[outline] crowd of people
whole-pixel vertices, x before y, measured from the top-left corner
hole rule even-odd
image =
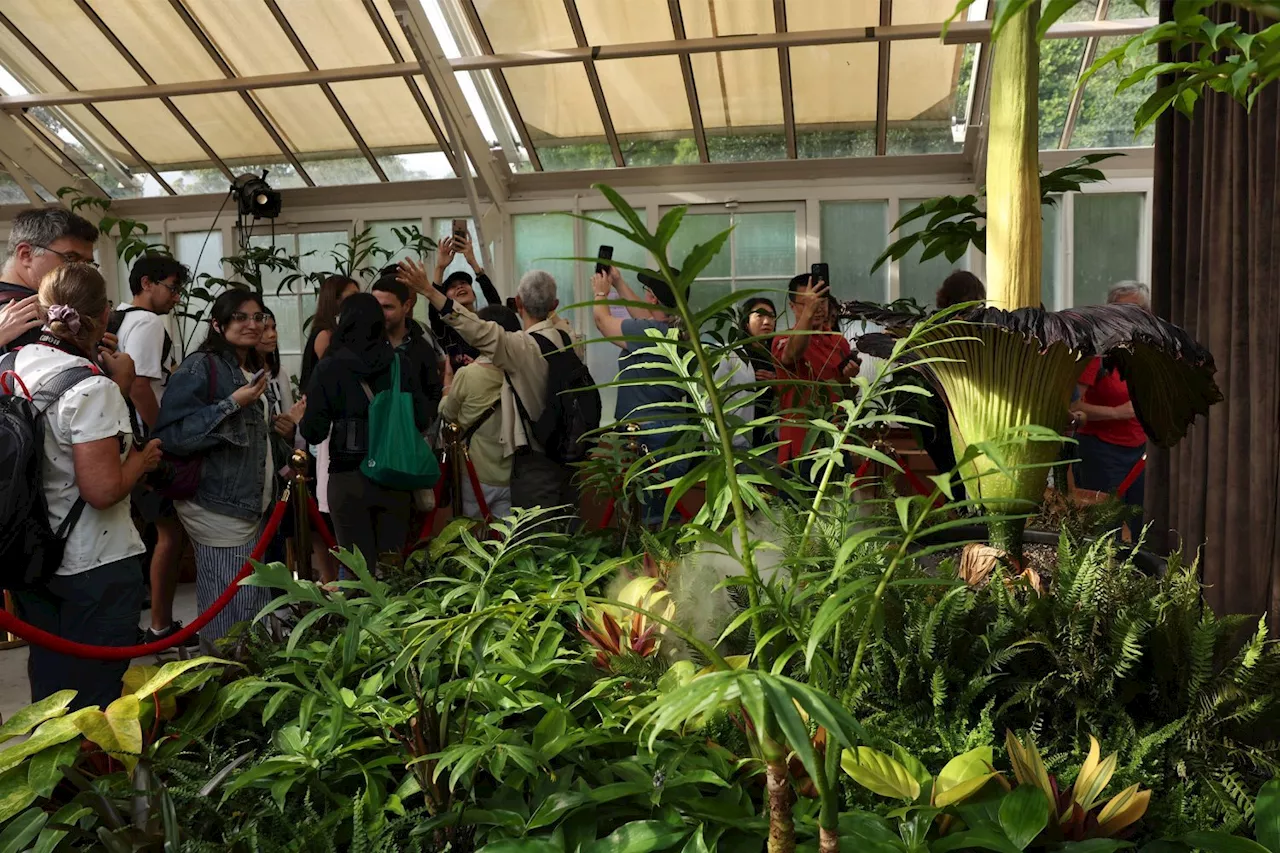
[[[460,477],[463,512],[500,518],[521,507],[580,506],[574,466],[546,436],[565,368],[581,368],[582,337],[560,313],[555,278],[541,270],[525,272],[505,306],[463,233],[443,241],[432,269],[412,259],[383,269],[367,290],[356,279],[333,275],[321,284],[296,386],[281,361],[275,316],[251,290],[227,289],[209,305],[205,333],[195,350],[182,357],[168,333],[165,316],[179,304],[190,275],[174,258],[152,254],[136,260],[129,277],[131,302],[113,310],[92,253],[98,229],[69,210],[50,208],[25,211],[14,219],[0,281],[0,345],[8,371],[34,403],[41,421],[40,477],[46,525],[64,545],[39,581],[14,592],[19,617],[60,637],[102,645],[124,646],[168,638],[183,627],[172,615],[180,557],[189,541],[194,551],[198,608],[206,610],[234,578],[264,533],[267,517],[283,490],[294,449],[313,450],[315,498],[339,545],[372,560],[388,552],[401,552],[412,537],[416,494],[374,481],[364,468],[378,426],[370,417],[377,395],[392,391],[411,399],[413,430],[440,450],[439,424],[456,424],[480,488]],[[771,298],[754,296],[741,305],[740,343],[716,368],[736,424],[752,424],[767,412],[781,415],[777,429],[761,423],[735,436],[740,445],[776,446],[776,463],[804,478],[803,458],[813,444],[810,417],[828,412],[863,367],[839,321],[827,282],[801,274],[790,281],[784,302],[788,332],[779,332],[779,309]],[[655,273],[638,275],[639,294],[617,268],[603,267],[591,279],[595,331],[622,349],[615,423],[640,423],[644,450],[660,454],[674,444],[691,412],[688,394],[650,339],[684,334],[671,287]],[[1146,443],[1122,379],[1100,361],[1086,367],[1072,409],[1081,436],[1076,481],[1084,488],[1114,490]],[[33,701],[70,686],[79,691],[75,705],[107,704],[117,695],[125,664],[85,661],[33,645],[29,662]],[[271,590],[245,586],[199,634],[206,649],[269,605]],[[969,273],[956,273],[939,289],[938,307],[984,299],[981,282]],[[944,411],[923,438],[943,470],[954,466]],[[313,535],[312,567],[320,582],[333,582],[347,572]],[[1128,281],[1114,287],[1108,301],[1148,303],[1146,286]],[[643,506],[645,522],[660,521],[666,498],[659,490]],[[281,560],[291,528],[283,527],[267,554]],[[149,587],[150,626],[139,632],[145,585]],[[676,476],[690,463],[676,455],[665,475]],[[473,271],[445,273],[460,254]],[[425,324],[412,316],[419,297],[427,302]],[[616,299],[630,303],[623,318],[615,314]],[[488,305],[478,308],[477,284]]]

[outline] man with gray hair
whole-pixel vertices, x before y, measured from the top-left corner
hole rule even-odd
[[[42,323],[37,315],[37,291],[41,281],[49,271],[67,262],[86,263],[95,266],[94,245],[98,238],[98,229],[88,221],[64,208],[52,207],[25,209],[14,217],[9,235],[5,262],[0,274],[0,332],[0,350],[18,347],[35,341],[39,336]]]
[[[1149,286],[1145,283],[1140,281],[1124,280],[1110,286],[1107,293],[1107,304],[1135,304],[1150,312],[1151,298]]]
[[[402,263],[399,281],[426,297],[443,321],[507,376],[499,399],[502,429],[499,439],[505,457],[514,457],[511,484],[512,507],[553,507],[567,505],[575,515],[578,510],[578,493],[572,482],[572,469],[549,458],[532,434],[532,424],[537,422],[547,404],[548,366],[539,337],[557,349],[573,347],[574,338],[571,324],[554,314],[559,303],[555,279],[546,271],[532,270],[521,278],[513,304],[524,329],[512,333],[493,321],[484,320],[433,286],[423,266],[410,259]]]

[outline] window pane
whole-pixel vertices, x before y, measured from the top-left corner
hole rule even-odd
[[[171,247],[177,259],[189,268],[192,282],[191,288],[205,286],[201,279],[202,275],[218,278],[223,277],[223,235],[220,230],[207,232],[188,232],[176,234]],[[189,298],[185,306],[176,309],[170,321],[174,333],[175,349],[184,354],[203,341],[206,334],[203,323],[209,304],[208,300]],[[195,316],[191,317],[176,316],[179,310]]]
[[[451,235],[452,229],[452,219],[432,219],[432,236],[439,243]],[[457,254],[445,271],[445,277],[456,271],[473,272],[468,264],[461,254]],[[469,217],[465,217],[468,233],[474,244],[476,232],[474,221]],[[478,246],[475,245],[476,263],[484,263]],[[434,257],[429,264],[428,275],[434,270]]]
[[[696,281],[691,290],[689,301],[692,310],[699,311],[707,307],[717,300],[721,299],[730,294],[734,290],[732,280],[700,280]],[[753,282],[751,286],[756,286]]]
[[[1115,282],[1138,278],[1139,254],[1144,199],[1142,194],[1081,194],[1075,195],[1073,249],[1074,268],[1073,301],[1074,306],[1096,305],[1105,303],[1107,289]]]
[[[688,214],[684,218],[679,229],[668,247],[668,261],[677,267],[681,265],[695,246],[704,243],[714,236],[730,227],[731,219],[730,214]],[[728,278],[731,274],[731,259],[727,245],[712,260],[700,275],[706,278]]]
[[[350,265],[349,251],[345,244],[350,244],[351,239],[348,231],[333,231],[302,233],[297,235],[300,271],[304,274],[325,277],[340,271],[347,271]],[[373,259],[364,260],[364,267],[374,263]],[[360,278],[358,272],[352,277]],[[365,286],[365,282],[361,282],[362,290]]]
[[[389,259],[380,252],[376,255],[376,265],[380,267],[399,262],[407,258],[417,257],[416,253],[405,247],[401,239],[394,233],[395,229],[403,229],[413,228],[422,231],[422,223],[420,219],[411,220],[389,220],[366,223],[378,249],[392,253]]]
[[[655,267],[654,261],[644,249],[603,226],[584,221],[584,256],[594,256],[602,244],[614,247],[613,257],[618,261],[648,268]],[[597,383],[608,382],[616,378],[619,372],[618,361],[620,350],[611,342],[596,342],[587,345],[587,365]],[[601,388],[602,410],[606,419],[612,418],[615,410],[617,388]],[[590,339],[598,337],[599,333],[587,311],[579,315],[584,318],[580,324],[577,318],[573,318],[576,330]],[[615,210],[587,212],[592,218],[618,225],[624,225],[622,218]],[[639,293],[641,292],[635,272],[621,268],[623,279]],[[615,305],[610,311],[622,320],[629,316],[625,308]]]
[[[874,273],[870,272],[872,265],[887,246],[887,202],[880,200],[867,201],[823,202],[821,206],[821,260],[830,266],[832,295],[841,300],[857,299],[878,302],[886,301],[888,264],[883,265]]]
[[[1135,68],[1157,63],[1156,47],[1152,45],[1143,49],[1136,58],[1136,62],[1125,62],[1119,68],[1112,63],[1087,81],[1082,98],[1079,117],[1070,142],[1070,148],[1095,148],[1151,145],[1154,140],[1154,124],[1149,125],[1135,139],[1133,118],[1141,105],[1155,90],[1155,80],[1137,84],[1117,94],[1116,87]],[[1126,36],[1099,38],[1098,55],[1102,56],[1128,41]]]
[[[734,273],[736,277],[795,274],[796,266],[796,215],[794,211],[735,214],[735,229],[731,236],[734,258]]]
[[[1061,196],[1057,196],[1055,205],[1049,206],[1042,205],[1042,241],[1043,245],[1042,260],[1042,275],[1041,288],[1043,305],[1048,310],[1058,310],[1059,304],[1058,260],[1060,253],[1059,222],[1059,208],[1062,202]]]
[[[578,301],[575,297],[574,262],[560,259],[574,256],[574,218],[558,213],[541,214],[519,214],[512,217],[516,276],[522,276],[530,270],[540,269],[548,272],[555,278],[557,286],[557,296],[562,306],[568,306]]]
[[[922,306],[932,308],[936,303],[936,292],[947,275],[955,269],[968,269],[967,253],[954,264],[941,255],[924,262],[919,261],[923,249],[915,248],[899,262],[899,297],[904,298],[913,298]],[[928,216],[916,220],[904,226],[895,238],[918,232],[928,223]],[[923,200],[917,199],[901,199],[898,216],[904,215]]]
[[[278,349],[283,354],[299,354],[306,337],[302,333],[302,319],[299,303],[299,296],[288,292],[279,295],[271,295],[271,291],[267,291],[263,298],[266,306],[276,317],[278,336]]]
[[[269,235],[258,236],[249,238],[250,245],[256,248],[270,248],[273,244],[286,255],[297,255],[297,234],[281,234],[273,237]],[[264,293],[271,294],[277,293],[285,277],[288,273],[284,270],[262,269],[260,273],[261,283]],[[277,251],[277,257],[282,253]]]
[[[1040,44],[1039,113],[1039,144],[1041,149],[1057,149],[1062,135],[1085,48],[1085,39],[1043,39]]]

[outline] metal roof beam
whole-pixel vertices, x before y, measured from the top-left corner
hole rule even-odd
[[[696,53],[875,42],[938,39],[941,35],[941,24],[903,25],[676,40],[464,57],[451,60],[441,56],[442,64],[456,72],[489,69],[667,55],[686,57]],[[419,63],[411,61],[385,64],[178,83],[78,91],[59,75],[69,91],[0,97],[0,109],[12,111],[37,106],[53,106],[150,99],[412,76],[423,73]],[[1114,21],[1085,21],[1054,25],[1045,36],[1050,39],[1122,36],[1140,34],[1158,23],[1154,17]],[[986,43],[990,40],[990,21],[952,23],[945,42],[949,44]],[[0,13],[0,24],[8,20]],[[55,67],[47,63],[50,70],[57,74]]]
[[[321,84],[321,88],[327,99],[380,182],[388,182],[387,176],[339,100],[329,84]],[[317,71],[318,67],[275,0],[264,0],[276,21],[291,43],[299,57],[310,71]]]
[[[615,130],[594,59],[589,58],[583,63],[586,74],[600,117],[604,134],[608,143],[616,166],[621,167],[626,165]],[[564,0],[564,6],[579,48],[589,47],[575,0]]]
[[[687,54],[680,54],[679,60],[689,108],[695,143],[702,163],[710,162],[704,125],[703,124],[695,77],[690,58]],[[679,0],[668,0],[668,7],[676,40],[683,41],[686,37]]]
[[[262,127],[307,186],[314,187],[315,183],[254,98],[246,90],[239,93],[246,107],[251,111]],[[201,44],[210,58],[228,79],[235,78],[235,73],[181,0],[170,0],[171,6],[186,25],[191,33]]]
[[[458,161],[430,107],[415,81],[410,78],[405,78],[405,83],[442,151],[456,174],[460,174]],[[403,61],[403,55],[376,7],[373,0],[362,0],[368,15],[383,41],[393,61],[399,63]]]
[[[42,150],[37,142],[23,130],[12,115],[0,116],[0,152],[19,169],[29,175],[49,192],[55,194],[64,186],[74,187],[87,194],[96,194],[97,188],[93,184],[74,174],[52,159]],[[32,203],[43,203],[37,195]],[[15,174],[15,181],[21,177]]]
[[[792,83],[789,51],[788,47],[778,47],[777,51],[782,102],[783,122],[787,155],[789,159],[797,159],[797,146]],[[774,0],[773,7],[776,33],[788,32],[785,0]]]
[[[875,151],[877,155],[885,155],[887,148],[887,135],[890,59],[891,47],[889,41],[880,41],[877,45],[877,84],[875,126]],[[879,9],[879,21],[882,26],[890,25],[892,18],[892,0],[880,0]]]
[[[465,161],[469,159],[489,198],[497,208],[502,209],[508,197],[507,183],[464,96],[453,70],[420,3],[392,0],[392,7],[415,53],[418,63],[413,72],[423,74],[431,87],[445,127],[451,136],[450,143],[462,161],[459,176],[466,184],[471,180]]]

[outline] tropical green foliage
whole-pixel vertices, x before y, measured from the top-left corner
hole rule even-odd
[[[918,261],[922,262],[941,255],[951,262],[957,262],[972,246],[981,252],[986,252],[985,186],[975,194],[963,196],[943,196],[925,200],[902,215],[890,230],[899,232],[907,224],[928,217],[928,222],[919,230],[900,237],[889,245],[871,267],[872,273],[889,260],[902,260],[917,246],[923,247]],[[1096,163],[1122,155],[1117,152],[1085,155],[1060,168],[1040,174],[1041,205],[1054,206],[1062,193],[1080,190],[1083,184],[1106,181],[1103,171],[1091,167]]]
[[[1116,556],[1112,542],[1080,543],[1062,538],[1051,594],[1038,596],[1023,584],[994,580],[981,588],[957,587],[938,594],[917,594],[911,586],[889,591],[883,606],[884,629],[868,651],[865,680],[845,694],[850,707],[870,732],[883,734],[929,763],[995,741],[1004,730],[1033,730],[1051,768],[1060,773],[1078,754],[1083,733],[1096,733],[1107,749],[1118,752],[1117,779],[1125,785],[1139,783],[1154,790],[1153,815],[1170,831],[1202,825],[1240,826],[1251,817],[1250,795],[1280,769],[1280,646],[1267,639],[1266,621],[1240,616],[1219,618],[1202,605],[1196,569],[1172,561],[1165,577],[1149,577]]]

